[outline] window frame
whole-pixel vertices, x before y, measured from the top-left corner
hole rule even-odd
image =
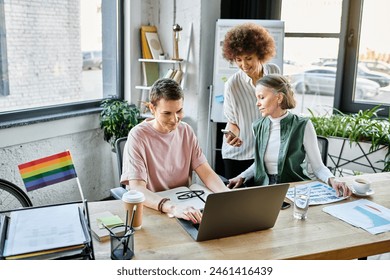
[[[7,51],[5,22],[4,0],[0,0],[0,96],[5,96],[9,95],[8,70],[8,66]]]
[[[83,115],[96,113],[101,111],[100,103],[105,97],[101,99],[93,100],[47,106],[18,110],[2,112],[0,114],[0,128],[6,128],[27,125],[36,123],[61,119]],[[123,74],[124,65],[124,0],[102,0],[102,5],[109,3],[115,6],[115,13],[116,19],[114,23],[117,29],[117,32],[111,32],[114,34],[116,42],[116,54],[114,59],[116,76],[114,81],[117,95],[114,97],[122,99],[124,98],[124,72]],[[110,62],[105,59],[103,50],[103,65]],[[103,95],[106,96],[104,93],[105,89],[105,83],[103,77]],[[0,0],[0,14],[1,12],[1,6],[4,0]],[[0,68],[0,75],[2,72]],[[0,82],[0,86],[2,86],[1,81]]]
[[[355,102],[353,99],[354,84],[357,71],[359,53],[360,37],[360,32],[362,24],[363,6],[364,0],[358,0],[352,1],[348,0],[344,0],[345,8],[343,6],[343,18],[345,19],[342,23],[343,29],[342,36],[342,40],[340,40],[340,51],[343,46],[345,47],[345,51],[340,53],[338,59],[338,73],[336,81],[337,99],[335,102],[335,107],[341,111],[347,113],[355,113],[361,110],[366,110],[371,109],[378,105],[378,103],[367,103]],[[378,115],[383,116],[389,116],[389,105],[380,106],[385,110],[378,112]]]
[[[338,32],[321,32],[317,33],[313,32],[285,32],[285,38],[311,38],[326,39],[330,39],[334,38],[339,40],[339,48],[338,59],[340,56],[341,39],[343,36],[343,23],[344,13],[343,15],[345,1],[350,1],[348,0],[343,0],[342,3],[342,8],[341,15],[342,21],[340,25],[340,31]],[[338,96],[340,95],[337,87],[339,72],[338,67],[335,74],[335,90],[333,98],[333,107],[337,109],[339,109],[336,105],[336,100],[338,100]],[[282,3],[280,3],[284,0],[280,0],[279,7],[280,11],[278,19],[281,19],[282,9]]]
[[[346,113],[355,113],[361,110],[371,109],[379,104],[377,103],[369,103],[355,102],[353,98],[355,78],[357,70],[358,58],[359,54],[360,34],[363,11],[363,4],[364,0],[343,0],[342,3],[341,26],[339,33],[310,33],[288,32],[285,33],[285,37],[296,38],[339,38],[339,50],[337,64],[336,81],[335,86],[334,103],[333,107],[336,109]],[[384,116],[389,116],[389,109],[390,105],[383,105],[384,110],[380,111],[377,115]],[[275,8],[279,8],[280,12],[277,19],[281,19],[281,6],[278,0],[270,4]],[[268,7],[268,9],[272,9],[272,7]],[[353,29],[353,35],[351,32]]]

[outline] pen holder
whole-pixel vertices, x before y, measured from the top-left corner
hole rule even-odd
[[[134,254],[134,230],[130,228],[130,226],[120,225],[112,228],[110,233],[111,253],[111,260],[129,260],[133,258]]]

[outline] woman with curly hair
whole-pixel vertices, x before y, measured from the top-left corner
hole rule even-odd
[[[226,130],[230,130],[235,135],[225,134],[222,146],[222,157],[224,161],[225,175],[226,178],[233,178],[253,164],[254,160],[254,149],[255,145],[251,127],[251,124],[260,117],[259,112],[256,107],[255,85],[260,78],[269,74],[276,73],[280,73],[279,67],[272,63],[267,63],[275,54],[275,43],[273,38],[265,28],[259,25],[252,23],[245,23],[232,28],[226,33],[222,49],[223,57],[230,62],[234,63],[238,66],[239,70],[229,78],[225,85],[224,94],[224,114],[227,119]]]

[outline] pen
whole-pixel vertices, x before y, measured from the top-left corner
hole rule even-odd
[[[111,236],[113,236],[118,240],[120,240],[112,230],[111,232],[111,228],[110,230],[104,223],[101,224],[105,227],[104,228],[110,232]]]
[[[130,231],[128,236],[127,235],[128,231],[127,230],[127,226],[126,227],[125,237],[126,235],[127,237],[125,240],[123,254],[125,256],[127,252],[129,241],[131,237],[130,235],[132,234],[133,224],[134,219],[136,210],[137,210],[137,205],[134,205],[131,218],[130,227],[129,231]],[[127,222],[126,220],[126,226],[127,224]]]
[[[128,227],[128,215],[129,211],[127,209],[126,211],[126,219],[125,228],[124,237],[123,235],[124,239],[122,241],[123,247],[124,245],[123,252],[123,256],[125,256],[127,252],[128,239],[126,239],[126,237],[128,230],[127,231]]]
[[[126,216],[125,229],[125,233],[127,231],[128,223],[128,210],[126,210]]]

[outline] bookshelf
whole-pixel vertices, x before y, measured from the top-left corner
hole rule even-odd
[[[134,86],[136,89],[141,90],[141,101],[139,107],[142,113],[144,114],[147,112],[147,108],[142,103],[148,101],[149,92],[153,84],[157,79],[162,78],[167,76],[168,72],[174,74],[174,71],[181,71],[180,81],[171,76],[170,78],[174,79],[180,84],[183,89],[186,76],[186,72],[182,65],[184,61],[182,60],[158,59],[149,59],[141,58],[137,60],[141,63],[142,69],[142,84]]]
[[[185,78],[185,70],[182,69],[183,60],[158,59],[147,59],[141,58],[137,60],[142,64],[142,69],[143,73],[142,78],[142,85],[135,86],[136,89],[143,90],[150,90],[152,85],[157,79],[162,78],[168,73],[169,69],[182,71],[182,77],[178,82],[182,85]]]
[[[184,90],[186,86],[187,73],[187,65],[189,58],[190,49],[192,33],[192,24],[191,22],[186,52],[186,59],[177,58],[179,57],[178,51],[176,48],[176,54],[173,59],[160,59],[165,56],[160,55],[157,57],[147,53],[150,52],[150,44],[148,44],[145,32],[157,32],[157,28],[154,26],[141,26],[141,35],[142,57],[138,59],[142,67],[142,80],[139,85],[136,85],[135,88],[141,91],[140,105],[139,105],[141,112],[145,113],[147,111],[143,103],[148,101],[149,92],[154,82],[160,78],[169,77],[177,81]]]

